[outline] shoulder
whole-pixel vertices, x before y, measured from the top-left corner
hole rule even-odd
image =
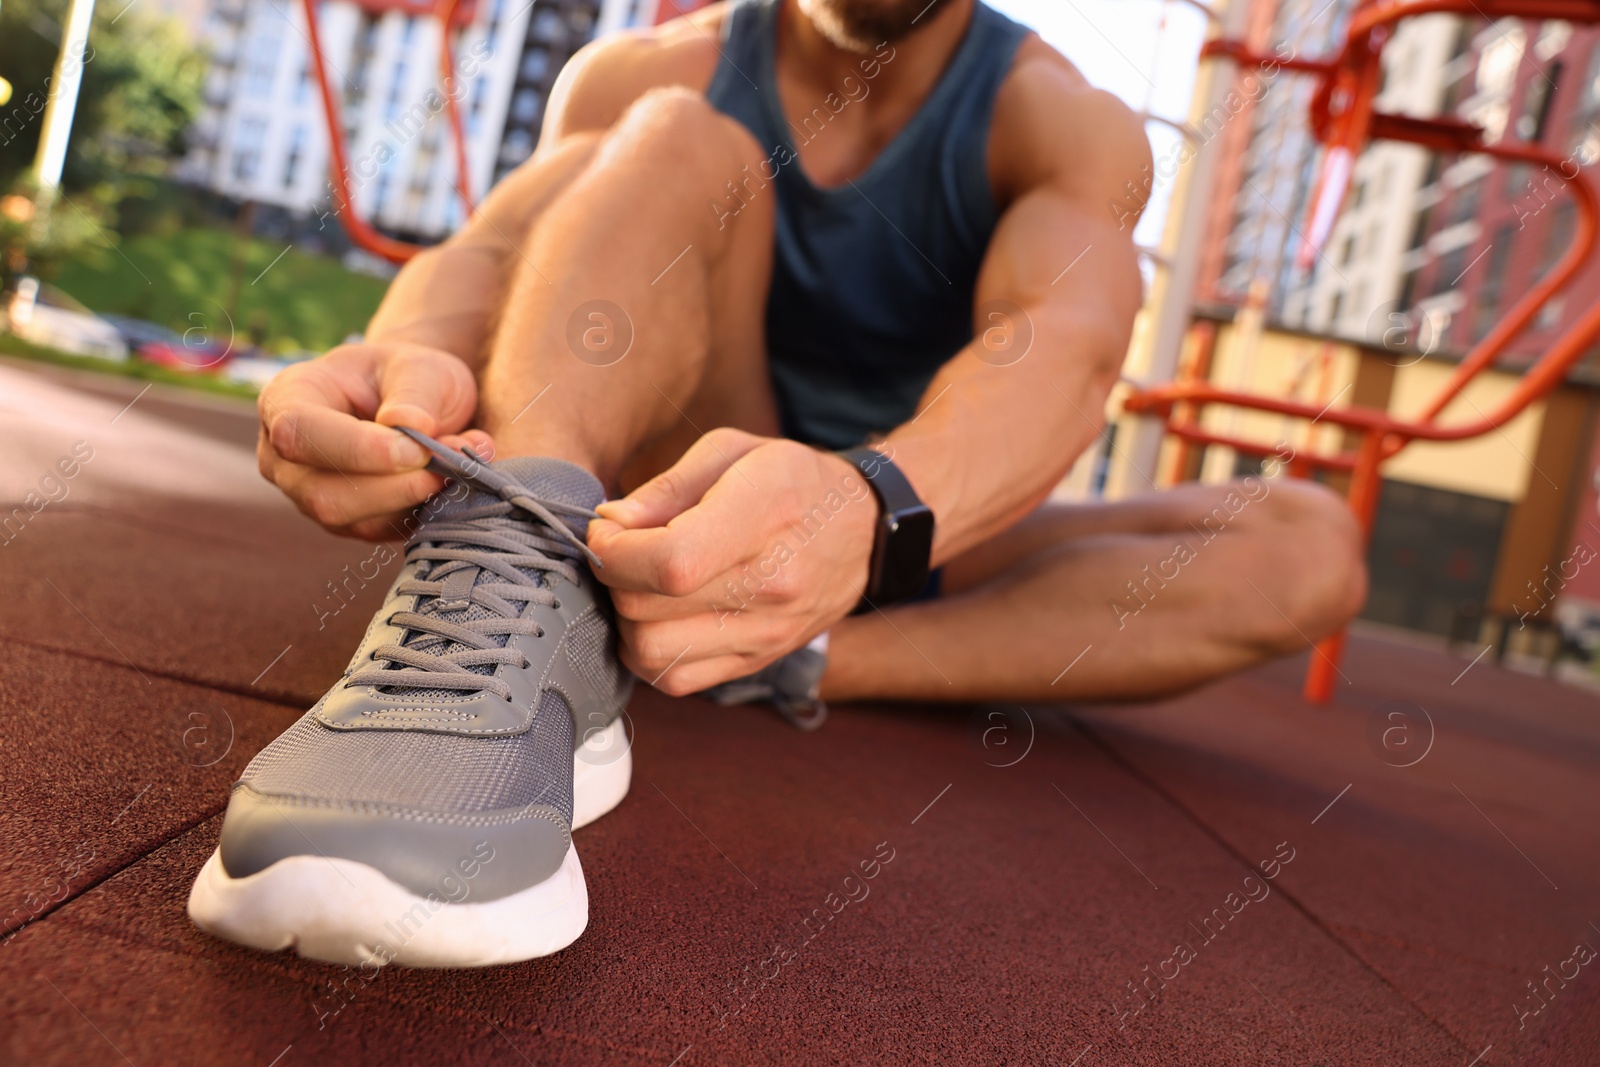
[[[1066,57],[1032,33],[1020,44],[1011,69],[998,94],[990,134],[989,167],[998,203],[1005,205],[1041,186],[1052,186],[1067,194],[1102,198],[1109,190],[1121,190],[1125,181],[1139,183],[1152,158],[1141,118],[1113,94],[1094,87]]]
[[[729,3],[718,3],[658,26],[618,32],[586,45],[566,64],[552,89],[540,142],[551,145],[568,134],[608,129],[641,95],[657,87],[682,86],[703,92],[709,87],[720,57],[720,34]]]

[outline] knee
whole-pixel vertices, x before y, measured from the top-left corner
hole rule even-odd
[[[1270,495],[1263,500],[1263,521],[1258,526],[1258,535],[1271,540],[1263,546],[1281,572],[1272,583],[1279,612],[1272,613],[1269,643],[1284,652],[1302,649],[1308,639],[1315,641],[1338,631],[1360,611],[1368,594],[1364,539],[1359,524],[1341,497],[1315,482],[1285,480],[1274,484]]]
[[[682,86],[661,86],[648,90],[639,96],[626,110],[619,126],[645,126],[674,133],[685,133],[708,127],[718,114],[704,95]]]
[[[700,93],[681,86],[667,86],[652,89],[643,94],[628,108],[612,131],[610,141],[643,148],[658,158],[686,164],[722,154],[719,149],[744,154],[757,143],[740,124],[719,111]]]

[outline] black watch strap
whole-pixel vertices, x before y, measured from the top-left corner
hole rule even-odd
[[[837,453],[859,469],[879,502],[880,512],[875,532],[867,586],[858,612],[908,599],[922,592],[927,585],[935,525],[934,514],[922,501],[902,471],[886,456],[873,448],[862,446]]]

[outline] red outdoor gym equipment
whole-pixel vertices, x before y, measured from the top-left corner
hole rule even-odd
[[[1475,420],[1442,426],[1437,418],[1473,378],[1492,364],[1545,303],[1581,270],[1596,243],[1600,198],[1587,174],[1579,172],[1564,183],[1578,208],[1575,235],[1563,257],[1462,360],[1446,384],[1416,417],[1402,420],[1376,408],[1318,409],[1314,404],[1223,389],[1181,371],[1179,380],[1136,390],[1123,403],[1126,412],[1160,417],[1178,442],[1180,471],[1192,445],[1218,444],[1258,457],[1273,454],[1278,446],[1202,429],[1197,416],[1206,405],[1222,405],[1335,424],[1359,435],[1359,446],[1325,454],[1302,451],[1289,466],[1291,475],[1305,477],[1315,469],[1349,472],[1348,503],[1369,537],[1379,496],[1381,463],[1413,440],[1458,441],[1496,430],[1558,386],[1600,331],[1600,304],[1591,307],[1537,358],[1502,402]],[[1309,115],[1313,134],[1328,147],[1317,192],[1313,199],[1311,233],[1323,232],[1342,204],[1358,152],[1371,140],[1405,141],[1443,153],[1478,153],[1507,161],[1547,166],[1564,178],[1571,161],[1529,143],[1485,143],[1483,128],[1452,117],[1424,119],[1375,111],[1372,105],[1381,80],[1381,53],[1394,25],[1404,19],[1438,12],[1491,20],[1507,17],[1534,20],[1560,19],[1578,23],[1600,23],[1600,0],[1362,0],[1353,12],[1342,49],[1327,60],[1290,60],[1254,51],[1239,41],[1215,39],[1203,46],[1202,58],[1230,57],[1243,69],[1272,65],[1318,79]],[[1346,641],[1343,631],[1317,644],[1303,690],[1307,700],[1320,704],[1329,700]]]
[[[422,246],[389,238],[361,218],[354,209],[347,154],[339,98],[329,81],[317,17],[317,0],[302,0],[302,10],[306,20],[311,66],[319,91],[330,144],[330,178],[335,198],[336,212],[353,244],[392,263],[403,263],[420,251]],[[468,216],[474,211],[464,125],[454,89],[454,60],[451,45],[451,31],[470,23],[476,7],[472,0],[360,0],[359,7],[374,13],[398,11],[413,17],[434,17],[440,28],[439,68],[454,151],[457,174],[456,191]]]

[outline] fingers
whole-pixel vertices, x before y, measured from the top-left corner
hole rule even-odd
[[[681,662],[660,674],[652,684],[657,690],[671,696],[683,696],[695,693],[730,680],[743,677],[760,669],[760,665],[746,656],[728,655],[703,661]]]
[[[804,634],[795,621],[767,619],[751,616],[740,620],[739,625],[722,625],[710,617],[666,624],[635,624],[623,619],[619,624],[619,655],[626,666],[644,681],[669,694],[680,695],[752,673],[802,641]]]
[[[813,451],[796,443],[756,438],[749,463],[728,467],[698,501],[662,526],[629,528],[607,516],[590,524],[587,541],[604,563],[596,577],[613,590],[634,590],[681,598],[695,594],[717,577],[761,556],[793,510],[795,490],[790,482],[796,459],[814,463]]]
[[[759,529],[739,526],[724,512],[735,509],[717,509],[721,520],[694,524],[696,528],[711,527],[704,536],[674,526],[629,530],[607,519],[596,520],[589,525],[588,543],[603,562],[595,577],[615,591],[634,591],[676,598],[688,598],[702,590],[712,579],[734,568],[736,564],[760,551]],[[710,508],[704,503],[685,514],[698,516]]]
[[[492,436],[485,431],[476,429],[469,429],[460,434],[448,434],[440,438],[441,443],[458,450],[469,448],[480,458],[486,461],[492,461],[496,453],[496,446]]]
[[[263,390],[258,404],[262,427],[257,456],[262,474],[285,492],[304,513],[336,532],[372,539],[405,536],[395,520],[442,487],[442,480],[425,470],[431,454],[393,427],[411,426],[457,449],[468,447],[487,460],[494,456],[494,440],[484,431],[466,428],[476,406],[476,384],[468,367],[449,353],[417,345],[388,343],[340,346],[319,359],[289,367]]]
[[[628,529],[662,526],[701,500],[709,489],[741,458],[769,439],[729,428],[720,428],[700,437],[677,463],[620,500],[607,502],[596,509],[602,517]]]
[[[279,406],[263,392],[261,399],[263,422],[272,450],[279,456],[292,464],[351,474],[389,474],[420,469],[427,463],[428,453],[420,446],[395,430],[330,407],[291,401],[292,406]]]
[[[322,525],[343,532],[356,532],[345,528],[407,511],[419,505],[444,486],[443,479],[423,469],[396,475],[348,474],[281,462],[272,469],[271,479],[304,513]],[[383,534],[369,523],[356,535],[371,538]],[[388,537],[403,538],[403,530],[395,529]]]
[[[291,463],[350,474],[392,474],[421,469],[429,459],[427,451],[391,427],[405,425],[434,436],[461,433],[471,417],[476,403],[476,386],[469,369],[458,359],[444,352],[413,345],[344,345],[321,358],[288,368],[264,389],[258,404],[263,428],[274,453]],[[491,444],[489,437],[478,431],[473,444]]]
[[[384,426],[407,426],[433,437],[463,431],[474,413],[477,400],[476,384],[471,371],[461,360],[436,350],[410,345],[397,345],[393,354],[377,366],[376,385],[381,402],[373,417],[375,422]]]
[[[742,611],[741,603],[737,599],[737,585],[732,593],[724,586],[737,580],[737,575],[730,577],[726,573],[714,579],[695,593],[685,597],[671,597],[651,592],[615,589],[611,590],[611,598],[617,615],[636,622],[657,622],[688,618],[696,615],[709,613],[717,615]]]

